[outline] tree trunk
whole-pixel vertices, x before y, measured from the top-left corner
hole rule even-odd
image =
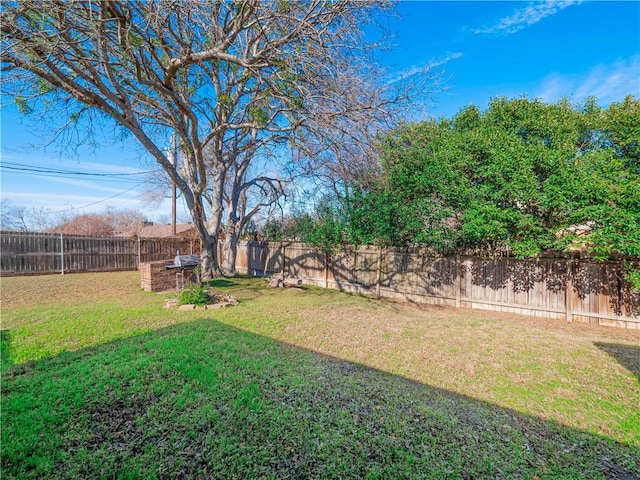
[[[188,195],[184,195],[194,223],[194,227],[201,243],[200,259],[201,277],[203,281],[222,276],[218,255],[218,236],[217,224],[214,226],[213,233],[210,232],[205,221],[204,211],[201,198],[197,196],[192,197],[193,201]]]
[[[225,229],[225,237],[223,242],[222,261],[222,267],[223,273],[227,276],[234,276],[237,274],[236,267],[237,248],[239,237],[238,230],[236,226],[228,226]]]
[[[218,242],[218,234],[210,235],[203,222],[194,222],[201,244],[200,258],[201,276],[202,280],[209,280],[223,275],[219,265],[217,244]],[[202,228],[198,228],[198,223],[202,223]]]

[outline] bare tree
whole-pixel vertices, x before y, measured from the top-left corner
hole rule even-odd
[[[147,220],[144,214],[138,210],[134,209],[115,209],[108,206],[103,214],[106,218],[107,222],[112,226],[114,234],[129,235],[134,236],[138,234],[147,221]]]
[[[27,219],[27,207],[15,205],[9,200],[3,197],[0,204],[0,211],[1,215],[0,222],[3,230],[16,231],[29,231]]]
[[[222,265],[225,275],[235,275],[236,271],[235,267],[238,241],[244,229],[260,211],[276,202],[285,192],[286,185],[292,179],[283,179],[278,170],[270,173],[263,171],[259,174],[253,172],[256,168],[254,153],[249,150],[245,155],[237,159],[233,166],[227,171],[227,178],[224,198],[226,218],[224,228],[224,238],[222,248]]]
[[[140,211],[132,209],[125,209],[119,210],[108,206],[102,213],[71,214],[67,213],[64,217],[60,217],[54,226],[50,220],[48,227],[42,229],[52,232],[76,235],[136,235],[147,219]]]
[[[9,230],[29,232],[42,232],[47,230],[56,220],[50,208],[34,206],[30,208],[23,206],[13,204],[9,199],[2,199],[0,205],[1,219],[0,221],[2,229]]]
[[[94,213],[76,215],[69,219],[49,229],[50,232],[72,235],[103,236],[110,235],[116,233],[108,215]]]
[[[243,2],[107,1],[25,0],[4,4],[1,14],[3,88],[25,112],[42,106],[68,115],[62,130],[90,125],[100,117],[109,119],[133,135],[181,190],[202,244],[201,256],[204,279],[221,274],[216,246],[223,215],[227,172],[241,170],[244,159],[252,159],[262,148],[276,152],[279,145],[301,146],[310,138],[322,138],[324,128],[339,124],[353,126],[379,122],[388,115],[387,106],[397,105],[401,96],[390,94],[383,84],[375,83],[370,72],[372,47],[363,41],[362,27],[380,7],[381,3],[319,0],[300,2],[247,0]],[[175,132],[184,162],[180,167],[172,164],[164,149]],[[233,152],[233,138],[237,135],[249,135],[243,151]],[[242,198],[242,189],[231,196]]]

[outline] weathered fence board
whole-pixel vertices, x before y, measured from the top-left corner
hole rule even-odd
[[[183,254],[198,252],[200,247],[197,240],[186,238],[152,238],[100,237],[46,233],[4,232],[0,233],[0,272],[2,276],[100,271],[135,270],[141,262],[172,259],[179,252]]]
[[[531,260],[508,258],[487,259],[469,256],[444,257],[409,249],[383,250],[371,247],[347,248],[329,256],[305,244],[284,242],[276,243],[240,242],[236,266],[238,271],[255,275],[284,275],[295,276],[310,284],[348,291],[431,304],[477,308],[627,328],[640,329],[640,293],[631,291],[624,279],[623,262],[595,262],[589,259],[573,258],[539,258]],[[93,237],[52,234],[28,234],[20,232],[0,232],[0,259],[2,276],[90,271],[135,270],[141,262],[172,259],[178,251],[183,254],[199,252],[200,247],[196,239],[141,239],[114,237]]]
[[[508,257],[491,259],[469,256],[438,256],[418,250],[406,249],[382,250],[371,247],[347,248],[328,256],[308,245],[295,243],[240,242],[237,266],[238,271],[255,275],[285,274],[298,277],[306,283],[336,289],[431,304],[484,309],[577,322],[594,323],[625,328],[640,329],[640,293],[631,291],[625,279],[623,262],[596,262],[590,259],[545,257],[523,260]]]

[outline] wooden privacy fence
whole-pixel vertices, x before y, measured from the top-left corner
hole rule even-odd
[[[0,233],[0,259],[2,276],[101,271],[136,270],[141,262],[172,259],[179,250],[182,254],[199,252],[199,241],[186,238],[151,238],[105,237],[70,235],[44,233],[4,232]]]
[[[296,276],[308,284],[348,291],[438,305],[484,309],[550,318],[565,319],[570,322],[582,322],[640,330],[640,293],[631,291],[624,279],[623,262],[596,262],[590,259],[578,258],[546,257],[523,260],[508,257],[491,259],[469,256],[437,256],[416,250],[405,249],[383,250],[371,247],[347,248],[338,253],[328,256],[308,245],[297,243],[276,243],[240,242],[236,266],[240,272],[255,275],[277,275]]]

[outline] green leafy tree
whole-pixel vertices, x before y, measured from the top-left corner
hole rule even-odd
[[[603,259],[615,254],[640,255],[640,203],[639,148],[640,102],[629,97],[602,110],[592,98],[578,106],[565,100],[551,104],[525,98],[493,100],[484,113],[474,106],[467,107],[452,119],[402,125],[388,134],[382,142],[382,174],[377,180],[359,188],[346,201],[348,237],[363,243],[400,246],[420,244],[443,250],[455,248],[510,249],[516,256],[527,257],[548,249],[587,248]]]

